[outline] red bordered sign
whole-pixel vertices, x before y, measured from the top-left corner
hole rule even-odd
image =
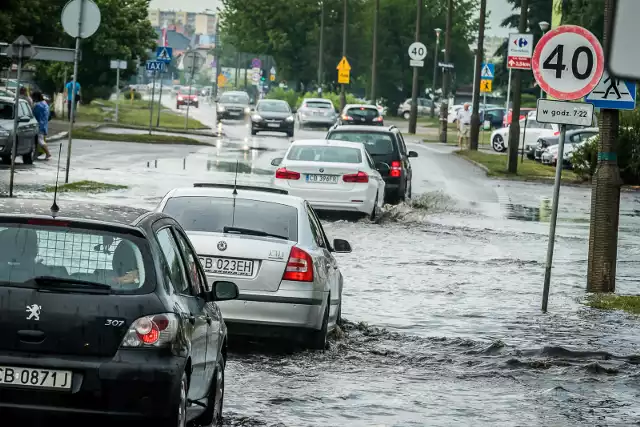
[[[604,56],[601,44],[593,34],[584,28],[572,25],[564,25],[546,33],[540,40],[536,46],[533,54],[532,65],[534,76],[541,88],[552,97],[561,100],[572,100],[582,98],[591,92],[598,85],[604,70]]]

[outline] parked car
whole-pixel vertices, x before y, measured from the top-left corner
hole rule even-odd
[[[175,217],[185,228],[197,252],[209,281],[232,280],[239,285],[240,295],[238,299],[219,304],[230,334],[256,337],[283,338],[300,343],[314,349],[324,349],[329,335],[341,321],[343,278],[333,254],[351,252],[348,241],[337,239],[330,243],[319,220],[309,203],[282,190],[249,186],[217,184],[197,184],[192,188],[175,189],[168,193],[157,208]]]
[[[245,91],[229,91],[220,95],[220,96],[216,101],[216,116],[218,121],[225,119],[244,119],[251,114],[250,97]]]
[[[417,116],[426,116],[430,115],[431,111],[431,107],[433,104],[433,100],[426,98],[417,98]],[[412,100],[411,98],[407,98],[398,108],[397,115],[404,118],[404,119],[409,120]],[[435,115],[439,115],[440,111],[439,106],[434,106]]]
[[[384,122],[383,118],[376,106],[364,104],[347,104],[343,110],[337,122],[340,125],[354,125],[352,124],[366,125],[383,126]]]
[[[448,123],[452,124],[457,122],[457,117],[458,111],[464,106],[461,104],[457,104],[449,107],[447,119]]]
[[[23,163],[31,165],[37,156],[37,138],[39,126],[28,103],[24,100],[20,99],[19,103],[16,156],[22,156]],[[14,135],[14,98],[0,97],[0,160],[5,164],[10,164]]]
[[[534,114],[536,110],[536,108],[530,108],[526,107],[520,109],[520,120],[525,120],[526,116],[533,112]],[[504,118],[503,127],[507,127],[511,124],[513,112],[511,108],[509,110]]]
[[[336,126],[327,133],[327,139],[362,143],[373,161],[376,168],[381,175],[385,183],[385,203],[395,204],[410,199],[412,194],[412,168],[409,158],[419,157],[417,152],[407,150],[403,136],[396,126],[384,127],[358,126]]]
[[[273,185],[293,195],[304,198],[317,210],[344,212],[355,212],[364,214],[373,220],[379,216],[384,202],[385,192],[385,183],[370,155],[361,143],[331,140],[300,140],[292,142],[283,159],[278,157],[272,161],[272,166],[278,166],[273,178]]]
[[[286,101],[280,100],[265,99],[258,101],[255,111],[251,118],[251,134],[254,135],[261,131],[284,132],[289,137],[293,137],[295,120],[294,115],[295,111],[292,111],[289,105]]]
[[[539,137],[537,146],[529,146],[529,148],[526,152],[527,157],[531,160],[541,161],[542,154],[547,148],[558,144],[559,138],[559,135],[545,136]],[[565,141],[568,143],[574,144],[588,139],[600,133],[598,127],[592,127],[590,128],[581,128],[568,130],[565,135]]]
[[[485,108],[480,111],[480,119],[482,124],[486,121],[489,121],[491,129],[498,129],[502,127],[504,117],[506,113],[506,108],[496,107],[498,108],[492,107],[494,108]]]
[[[183,228],[170,216],[127,207],[68,202],[61,205],[58,214],[52,217],[51,200],[4,200],[0,221],[0,323],[4,339],[0,341],[0,367],[2,371],[2,407],[22,413],[81,415],[142,419],[154,425],[180,426],[193,420],[200,425],[215,425],[221,421],[227,351],[227,329],[216,303],[238,297],[238,286],[227,280],[214,282],[208,286],[198,257]]]
[[[338,116],[336,109],[331,100],[324,98],[305,98],[297,112],[297,118],[300,128],[315,126],[319,126],[329,128],[335,124]]]
[[[198,97],[197,92],[193,87],[190,93],[188,89],[186,91],[182,90],[179,91],[176,96],[176,109],[180,109],[181,105],[182,106],[190,105],[196,107],[194,108],[199,108],[199,101]]]

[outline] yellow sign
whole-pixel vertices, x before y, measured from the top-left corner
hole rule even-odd
[[[483,93],[488,93],[492,92],[492,80],[484,79],[482,80],[481,81],[480,88],[480,92]]]
[[[221,73],[218,77],[217,82],[219,87],[223,87],[227,82],[227,78],[222,74]]]
[[[342,57],[342,58],[336,69],[338,70],[338,84],[349,84],[350,80],[350,73],[351,67],[349,63],[346,58],[347,57]]]
[[[275,81],[275,75],[271,74],[270,77],[270,81]]]

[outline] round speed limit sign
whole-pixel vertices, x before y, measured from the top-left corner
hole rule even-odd
[[[546,33],[537,44],[533,53],[532,66],[534,77],[542,89],[552,97],[561,100],[572,100],[584,97],[596,87],[604,71],[603,49],[597,38],[590,32],[582,27],[571,25],[564,25]]]

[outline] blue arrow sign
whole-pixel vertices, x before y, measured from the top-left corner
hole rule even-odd
[[[156,51],[156,60],[159,61],[166,63],[170,63],[172,59],[172,48],[170,47],[158,47]]]
[[[495,65],[493,64],[489,64],[483,63],[481,69],[481,79],[484,80],[492,80],[494,79],[495,71]]]
[[[599,83],[590,94],[585,97],[585,102],[593,104],[597,108],[624,110],[633,110],[636,106],[636,83],[622,80],[612,77],[605,71]]]
[[[160,71],[160,72],[164,71],[165,67],[165,63],[160,61],[147,61],[146,66],[146,70],[149,71]]]

